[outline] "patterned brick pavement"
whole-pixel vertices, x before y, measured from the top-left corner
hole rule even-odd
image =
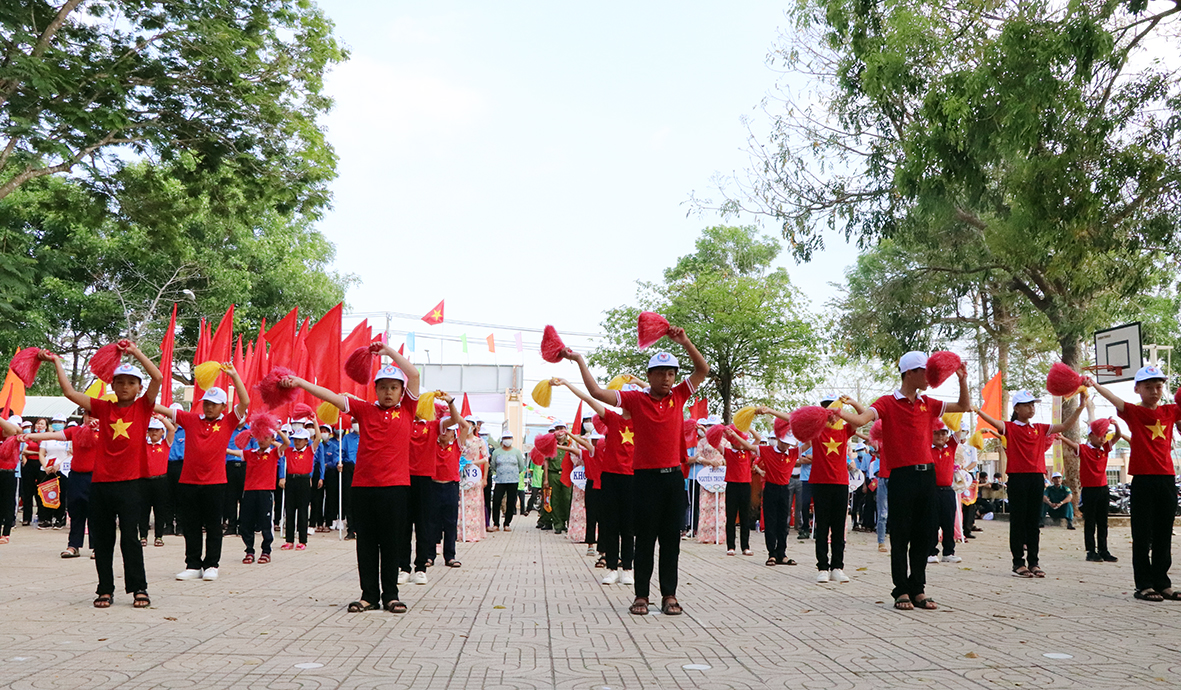
[[[315,534],[308,552],[277,552],[271,564],[240,565],[240,541],[228,538],[218,582],[177,582],[171,578],[183,565],[181,540],[168,537],[166,547],[145,549],[153,608],[135,611],[120,591],[111,610],[93,610],[94,572],[89,559],[58,559],[66,533],[17,527],[12,543],[0,547],[0,686],[20,690],[60,688],[365,688],[789,688],[810,690],[868,688],[1171,688],[1181,686],[1181,603],[1146,604],[1132,600],[1127,527],[1115,528],[1112,541],[1121,564],[1084,563],[1081,532],[1047,527],[1043,540],[1044,581],[1010,577],[1006,523],[986,523],[980,538],[960,548],[964,563],[931,565],[928,592],[943,606],[939,612],[894,612],[889,605],[888,555],[878,553],[871,534],[851,534],[845,569],[854,582],[821,586],[815,583],[811,543],[790,538],[789,553],[801,566],[766,568],[761,547],[754,557],[726,557],[721,547],[683,542],[680,596],[686,615],[629,617],[630,591],[622,586],[601,587],[585,548],[533,527],[527,518],[515,530],[460,549],[461,569],[432,568],[430,584],[402,588],[409,614],[345,613],[344,605],[358,596],[352,544]]]

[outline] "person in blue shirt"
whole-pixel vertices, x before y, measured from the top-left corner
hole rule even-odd
[[[359,424],[354,420],[351,425],[351,431],[345,435],[341,442],[340,490],[342,498],[341,503],[341,512],[346,524],[346,531],[345,540],[355,539],[355,533],[353,529],[351,499],[350,501],[352,479],[355,466],[357,448],[359,441]]]
[[[316,449],[314,461],[315,465],[313,480],[311,519],[310,527],[314,527],[316,533],[330,532],[331,519],[328,517],[327,504],[328,495],[326,478],[329,472],[329,464],[335,470],[337,449],[329,445],[338,446],[337,441],[333,438],[331,426],[324,424],[320,424],[318,430],[314,427],[308,430],[314,434],[319,433],[320,443]]]
[[[185,432],[183,428],[178,428],[175,433],[174,439],[170,449],[168,460],[168,472],[169,496],[177,496],[178,488],[183,463],[185,444]],[[165,517],[165,524],[164,535],[182,535],[181,521],[179,513],[175,508],[175,502],[170,500]],[[183,405],[174,402],[169,408],[176,410],[184,410]]]
[[[802,540],[810,538],[812,522],[812,493],[809,483],[812,461],[812,448],[810,447],[802,453],[797,463],[801,470],[800,475],[801,487],[799,500],[796,505],[796,511],[797,539]]]
[[[339,516],[339,487],[340,473],[338,469],[341,452],[341,444],[332,428],[322,424],[320,428],[322,435],[320,450],[323,468],[322,472],[324,505],[320,523],[324,529],[318,531],[328,532],[336,528],[336,522]]]

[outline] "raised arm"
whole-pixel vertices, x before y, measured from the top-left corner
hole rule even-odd
[[[667,334],[670,339],[679,344],[685,349],[694,365],[694,369],[689,378],[694,388],[699,388],[705,381],[710,372],[710,365],[689,338],[683,328],[671,326]]]
[[[231,362],[226,362],[221,365],[222,371],[230,376],[236,393],[236,400],[235,409],[240,419],[246,419],[249,409],[250,399],[248,390],[236,369]]]
[[[163,383],[163,375],[157,366],[140,350],[136,344],[130,343],[125,351],[132,355],[141,365],[150,379],[144,395],[147,399],[154,402],[158,399],[159,393]]]
[[[43,351],[41,357],[43,360],[47,358],[53,363],[58,382],[64,396],[72,402],[88,412],[91,411],[91,398],[83,393],[78,392],[73,386],[64,368],[63,362],[60,356],[54,353],[48,353]]]
[[[1106,387],[1100,384],[1091,377],[1088,376],[1084,378],[1084,385],[1094,388],[1099,394],[1113,404],[1118,413],[1122,413],[1125,408],[1125,401],[1117,396]]]
[[[178,427],[172,419],[170,414],[165,413],[161,413],[157,410],[158,414],[156,416],[164,425],[166,429],[165,441],[170,447],[173,443],[175,438],[175,434]],[[156,405],[157,409],[161,407],[160,405]],[[169,408],[163,408],[166,410]]]
[[[405,388],[410,394],[412,399],[417,399],[420,387],[420,375],[416,367],[406,358],[395,349],[387,344],[382,346],[381,353],[390,357],[398,368],[402,370],[406,377]]]
[[[1079,448],[1079,444],[1076,442],[1064,436],[1059,436],[1059,440],[1065,445],[1072,449],[1075,454],[1078,454]]]
[[[326,388],[311,383],[297,376],[289,376],[279,381],[279,385],[284,388],[300,388],[306,391],[318,399],[328,402],[344,412],[347,408],[347,399],[344,395],[330,391]]]
[[[993,417],[982,410],[974,407],[973,410],[978,416],[993,427],[998,435],[1003,436],[1005,435],[1005,424],[1004,422]]]
[[[603,404],[576,386],[572,385],[566,379],[555,377],[551,379],[551,386],[563,386],[569,389],[578,398],[588,404],[595,413],[601,417],[605,416],[605,409]]]
[[[789,413],[784,412],[765,406],[760,406],[756,408],[756,414],[761,415],[770,415],[786,421],[790,421]]]
[[[1114,428],[1114,433],[1111,442],[1113,446],[1123,438],[1123,431],[1119,424],[1112,420],[1112,425]]]
[[[444,430],[457,420],[461,420],[462,418],[455,405],[455,397],[443,391],[436,392],[436,400],[440,399],[448,404],[448,417],[440,420],[440,430]]]
[[[955,372],[959,380],[959,399],[954,403],[949,403],[944,405],[944,413],[959,413],[971,411],[972,407],[968,386],[966,366],[962,364]]]
[[[1085,390],[1079,392],[1079,403],[1069,418],[1058,424],[1051,425],[1048,433],[1062,433],[1067,430],[1075,428],[1083,410],[1086,404],[1087,394]]]
[[[733,430],[728,427],[725,430],[725,437],[731,444],[739,447],[744,450],[754,452],[758,452],[758,446],[749,442],[738,434]]]
[[[5,437],[19,435],[21,432],[21,428],[4,419],[0,419],[0,436]]]
[[[839,400],[854,407],[854,412],[847,412],[843,406],[837,411],[840,417],[855,428],[859,428],[876,420],[877,416],[876,410],[871,407],[866,407],[862,405],[848,396],[842,395]]]
[[[594,378],[582,354],[568,350],[562,354],[567,359],[576,362],[579,367],[582,378],[588,394],[597,401],[614,406],[619,406],[620,400],[617,391],[602,388]]]

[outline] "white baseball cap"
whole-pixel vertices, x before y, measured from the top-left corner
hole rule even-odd
[[[1059,472],[1056,472],[1052,473],[1051,478],[1061,478],[1063,475]]]
[[[299,428],[290,433],[290,439],[302,439],[306,440],[310,438],[310,434],[305,428]]]
[[[136,377],[142,382],[144,378],[144,374],[136,367],[128,363],[122,363],[115,368],[112,380],[121,375],[126,375]]]
[[[207,401],[216,404],[228,404],[228,396],[225,390],[216,386],[206,391],[203,396],[202,401],[203,402]]]
[[[1020,390],[1013,394],[1012,403],[1014,405],[1040,402],[1040,399],[1035,396],[1027,390]]]
[[[385,379],[393,379],[406,383],[406,377],[404,373],[399,367],[392,365],[386,365],[378,371],[374,378],[374,382]]]
[[[514,437],[513,433],[509,431],[506,431],[501,434],[501,439],[508,438],[514,438]]]
[[[31,422],[24,421],[21,416],[16,414],[12,414],[7,421],[16,426],[21,427],[25,425],[31,426]]]
[[[1149,365],[1139,369],[1135,375],[1135,383],[1151,380],[1167,380],[1167,377],[1161,369],[1155,366]]]
[[[911,351],[904,354],[899,360],[899,369],[902,374],[915,369],[925,369],[927,364],[928,357],[926,353],[919,351]]]
[[[175,402],[170,405],[169,406],[170,409],[175,410],[179,410],[183,411],[183,405],[177,402]]]
[[[280,429],[282,432],[287,433],[291,433],[292,431],[292,427],[288,424],[283,424]]]
[[[679,369],[679,362],[671,353],[665,352],[658,352],[650,358],[647,368],[650,370],[656,368],[669,367]]]
[[[56,414],[52,419],[53,422],[57,422],[66,423],[67,419],[66,415],[62,414]]]
[[[644,389],[637,384],[631,383],[627,383],[622,386],[621,391],[641,391]]]
[[[714,426],[719,425],[723,423],[720,417],[715,415],[711,415],[698,421],[702,426]]]
[[[154,429],[165,430],[166,428],[162,421],[154,417],[149,420],[148,429]]]
[[[464,418],[464,422],[465,421],[472,424],[476,424],[482,421],[478,417],[474,415],[469,415]]]
[[[444,431],[458,430],[458,424],[452,424],[444,428]]]

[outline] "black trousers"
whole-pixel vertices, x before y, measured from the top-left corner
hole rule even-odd
[[[70,529],[68,539],[68,546],[81,549],[86,535],[88,522],[91,511],[91,497],[92,473],[86,472],[72,472],[68,488],[70,492],[69,503]],[[91,548],[94,548],[93,537],[91,537]]]
[[[324,489],[325,505],[323,520],[323,525],[331,527],[339,517],[340,489],[341,472],[334,467],[325,467]]]
[[[34,512],[34,507],[40,503],[36,488],[38,483],[43,479],[44,474],[36,461],[27,461],[21,466],[22,475],[20,481],[20,493],[22,508],[22,523],[31,523]]]
[[[413,563],[415,571],[425,571],[427,559],[434,559],[435,547],[430,530],[430,520],[434,496],[433,481],[431,477],[411,475],[407,518],[402,524],[401,554],[399,560],[402,570],[410,571],[411,563],[411,538],[414,542],[414,558]]]
[[[808,484],[815,508],[815,526],[813,534],[818,572],[844,568],[843,560],[845,545],[845,525],[849,503],[849,495],[848,486],[844,484]]]
[[[178,485],[178,507],[184,529],[186,569],[194,570],[219,567],[223,541],[222,518],[221,512],[224,506],[225,484],[214,484],[204,485],[183,483]],[[202,529],[204,533],[204,557],[202,557]]]
[[[951,487],[937,487],[936,498],[936,524],[931,536],[930,556],[939,556],[939,531],[942,530],[942,540],[943,556],[949,556],[954,555],[955,549],[954,526],[955,513],[958,507],[957,495]]]
[[[634,479],[632,475],[603,472],[600,478],[603,487],[599,491],[599,548],[605,555],[607,568],[611,570],[620,569],[631,570],[633,565],[635,542],[633,523],[633,489]]]
[[[935,474],[933,468],[921,472],[909,467],[892,468],[887,496],[889,520],[889,534],[891,549],[891,572],[893,584],[892,598],[907,595],[913,599],[925,590],[925,571],[929,554],[931,533],[935,522],[936,487]]]
[[[522,514],[526,515],[533,510],[541,510],[542,494],[542,486],[530,486],[529,500],[527,506],[528,509]],[[486,502],[486,507],[491,505],[490,500]]]
[[[116,527],[119,531],[119,541],[124,570],[125,589],[127,593],[147,590],[143,551],[137,533],[141,510],[140,505],[142,498],[141,479],[128,481],[94,483],[91,487],[90,537],[94,551],[94,558],[98,579],[97,595],[113,595],[115,588],[113,569],[114,548],[116,540]]]
[[[865,500],[865,494],[860,487],[851,494],[851,504],[850,513],[852,517],[852,523],[854,528],[858,527],[862,525],[863,512],[862,510]]]
[[[1009,473],[1008,478],[1008,493],[1010,516],[1010,548],[1013,561],[1013,569],[1016,570],[1026,565],[1031,569],[1039,565],[1040,527],[1042,519],[1041,511],[1045,488],[1044,473]]]
[[[299,544],[306,544],[308,531],[308,513],[311,497],[311,475],[288,475],[286,479],[284,497],[285,523],[285,542],[294,543],[298,531]]]
[[[155,538],[159,539],[164,536],[165,516],[169,510],[169,489],[167,473],[144,480],[143,491],[144,489],[139,535],[142,540],[148,538],[152,512],[155,511]]]
[[[751,511],[750,504],[751,486],[749,482],[727,482],[725,494],[726,512],[726,528],[727,550],[734,550],[736,538],[736,521],[741,521],[740,538],[741,547],[744,551],[750,548]]]
[[[790,515],[790,494],[788,485],[781,485],[765,482],[763,492],[763,501],[764,533],[769,558],[786,559],[786,540]]]
[[[655,563],[655,549],[658,541],[660,546],[659,581],[661,596],[676,596],[681,527],[686,501],[683,475],[678,467],[667,470],[636,470],[634,476],[634,523],[636,535],[635,558],[635,597],[648,599],[650,590],[650,582]]]
[[[433,503],[434,511],[433,530],[435,549],[432,553],[437,553],[438,545],[441,544],[444,562],[455,560],[459,513],[460,494],[458,481],[450,482],[434,482],[434,498]],[[513,497],[510,495],[510,505]]]
[[[963,504],[959,499],[958,493],[956,499],[957,504],[962,512],[962,529],[965,539],[974,531],[974,525],[976,517],[977,507],[976,503],[968,505]]]
[[[350,525],[356,532],[356,550],[362,602],[387,604],[398,599],[398,574],[410,499],[410,486],[390,487],[352,487],[351,503],[353,515]]]
[[[168,515],[166,521],[166,534],[182,535],[183,533],[178,503],[180,474],[183,468],[183,461],[169,461],[168,466],[169,495],[171,499],[168,506]]]
[[[695,479],[689,479],[687,493],[687,516],[685,520],[685,528],[696,534],[699,528],[700,506],[700,486]]]
[[[325,491],[322,487],[318,488],[321,481],[314,472],[310,481],[310,525],[317,528],[323,526],[325,513],[324,509],[326,497]]]
[[[797,533],[809,533],[813,530],[812,499],[813,495],[810,482],[802,481],[801,483],[796,512],[797,520]]]
[[[519,506],[518,510],[522,515],[526,514],[527,506],[526,491],[519,488],[519,484],[517,493]]]
[[[1081,487],[1081,505],[1084,515],[1084,542],[1088,553],[1097,553],[1101,555],[1108,553],[1108,519],[1110,500],[1109,487],[1105,485],[1097,487]]]
[[[345,462],[341,473],[340,480],[342,484],[340,493],[341,495],[341,506],[340,506],[342,518],[346,520],[346,532],[349,534],[355,534],[355,530],[352,523],[352,481],[355,468],[355,463]]]
[[[242,539],[247,554],[254,554],[255,532],[262,532],[262,537],[261,549],[263,554],[270,554],[274,536],[272,525],[273,491],[267,490],[244,490],[240,505],[238,532]]]
[[[1173,475],[1137,475],[1132,478],[1130,500],[1132,547],[1132,561],[1136,590],[1152,588],[1159,592],[1172,586],[1168,572],[1171,566],[1172,530],[1178,501]]]
[[[0,530],[3,536],[9,536],[15,523],[17,498],[19,488],[15,470],[0,470]]]
[[[504,502],[503,514],[505,527],[510,527],[514,515],[516,506],[515,495],[519,484],[513,483],[496,483],[493,491],[491,517],[493,525],[499,527],[501,515],[501,502]]]
[[[485,519],[486,528],[489,524],[493,514],[492,505],[493,499],[492,495],[494,482],[490,481],[486,481],[484,487]]]
[[[246,463],[242,461],[228,461],[226,465],[227,484],[224,498],[223,519],[226,523],[227,530],[232,533],[236,533],[239,522],[239,504],[243,496],[246,474]]]
[[[599,500],[600,488],[596,486],[593,480],[588,477],[586,483],[586,487],[584,491],[585,514],[586,524],[585,542],[588,544],[594,544],[598,541],[597,530],[599,518]]]

